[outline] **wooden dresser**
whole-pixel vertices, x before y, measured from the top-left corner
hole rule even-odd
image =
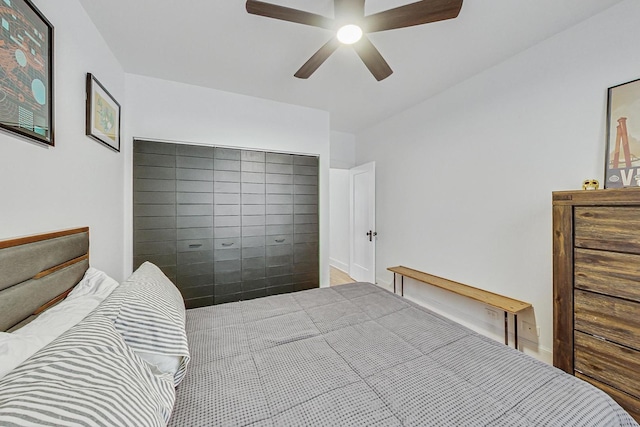
[[[609,190],[553,192],[554,310],[554,365],[592,384],[608,393],[640,423],[640,189],[613,189]]]

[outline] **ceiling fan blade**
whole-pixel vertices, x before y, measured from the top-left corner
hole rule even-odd
[[[375,32],[407,27],[439,21],[456,18],[462,8],[463,0],[424,0],[391,9],[365,17],[365,32]]]
[[[362,39],[353,45],[356,52],[360,57],[366,66],[376,79],[377,81],[381,81],[391,75],[393,71],[377,49],[369,39],[364,35]]]
[[[335,19],[341,21],[346,21],[343,23],[353,23],[354,20],[361,20],[364,16],[364,8],[365,0],[334,0],[334,11]]]
[[[271,18],[302,24],[328,29],[334,29],[334,20],[323,16],[308,12],[255,0],[247,0],[246,5],[246,9],[248,13]]]
[[[294,76],[298,78],[305,79],[309,78],[329,57],[339,46],[340,42],[334,37],[317,51],[295,74]]]

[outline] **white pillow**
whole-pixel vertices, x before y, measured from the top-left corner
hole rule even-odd
[[[1,333],[0,338],[0,379],[25,360],[83,319],[101,303],[119,284],[103,272],[93,268],[89,268],[83,278],[65,300],[41,314],[30,323],[11,333]]]

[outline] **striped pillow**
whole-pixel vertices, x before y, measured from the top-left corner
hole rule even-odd
[[[141,357],[162,371],[163,367],[172,366],[171,372],[176,386],[181,382],[185,374],[190,357],[185,328],[185,311],[184,300],[175,285],[164,275],[160,269],[151,263],[146,262],[113,292],[112,297],[101,310],[113,318],[116,330],[123,336],[126,343]]]
[[[147,364],[128,347],[109,319],[94,313],[70,329],[2,379],[0,383],[0,425],[30,426],[35,425],[151,426],[165,426],[169,419],[175,399],[175,391],[171,376],[159,376],[152,373]]]

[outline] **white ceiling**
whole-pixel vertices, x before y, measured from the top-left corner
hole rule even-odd
[[[353,133],[418,103],[618,3],[623,0],[465,0],[458,19],[372,34],[370,38],[394,70],[394,74],[380,83],[375,80],[352,49],[346,46],[341,47],[306,81],[292,76],[304,62],[333,35],[327,30],[251,15],[245,11],[245,0],[79,0],[127,72],[197,85],[330,111],[332,130]],[[333,0],[265,0],[274,3],[333,17]],[[409,0],[366,0],[366,14],[413,2]]]

